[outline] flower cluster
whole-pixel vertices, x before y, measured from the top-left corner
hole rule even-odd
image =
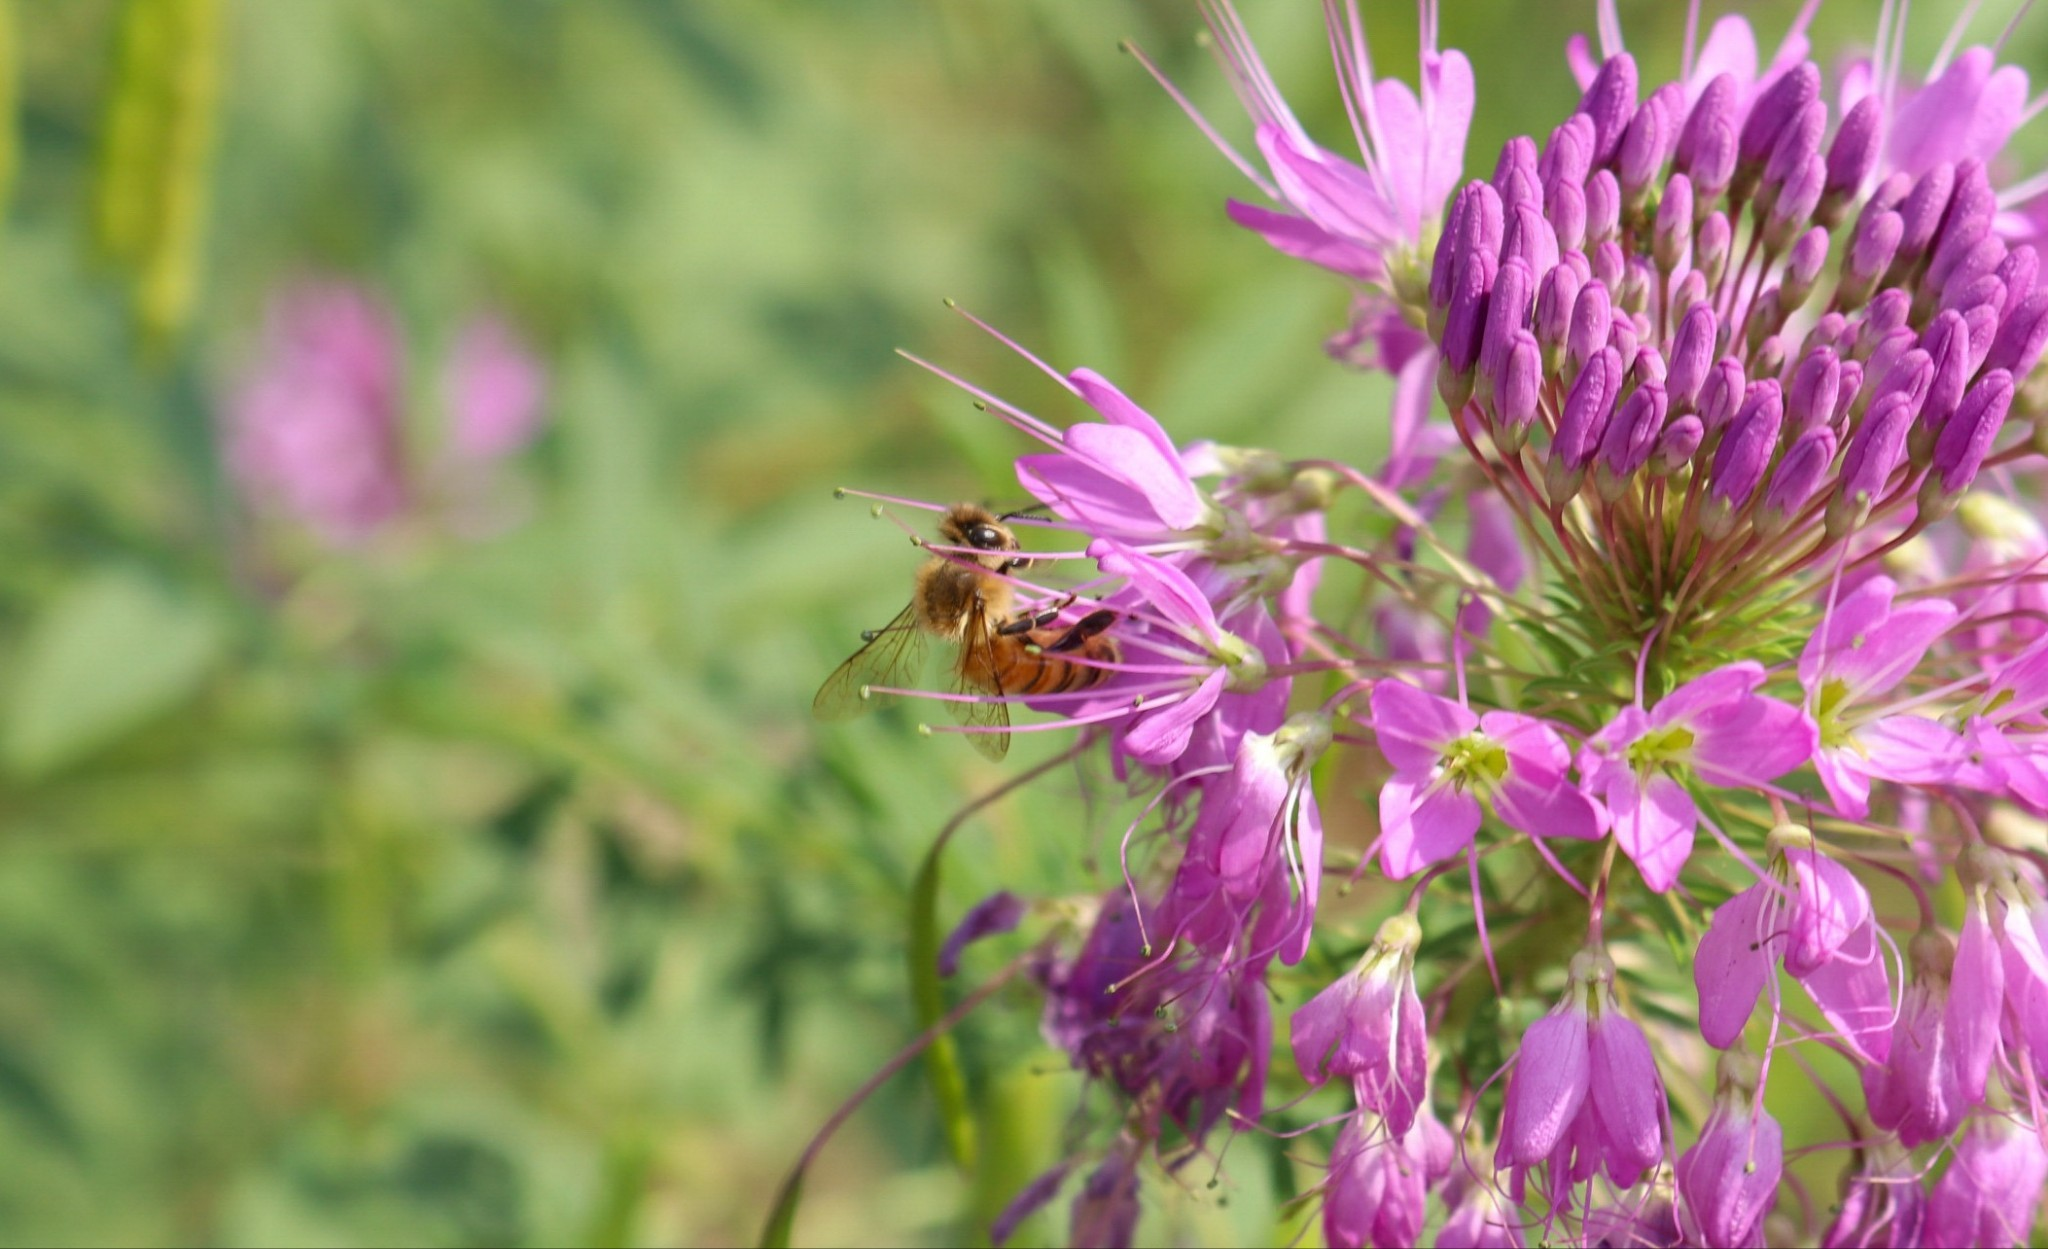
[[[2029,209],[2048,178],[2009,181],[2005,143],[2032,108],[2024,74],[1961,36],[1917,79],[1901,65],[1903,6],[1886,6],[1871,55],[1828,80],[1809,55],[1804,16],[1766,63],[1741,18],[1720,19],[1672,83],[1642,84],[1610,5],[1566,57],[1583,90],[1578,110],[1472,170],[1464,150],[1477,84],[1423,5],[1420,87],[1375,77],[1357,4],[1326,2],[1328,31],[1358,155],[1322,148],[1288,109],[1227,2],[1205,5],[1219,58],[1252,118],[1256,160],[1210,134],[1272,203],[1229,205],[1236,223],[1355,284],[1352,323],[1330,343],[1340,360],[1396,377],[1390,460],[1377,470],[1244,448],[1176,445],[1153,417],[1097,374],[1046,372],[1097,416],[1062,428],[960,382],[1043,450],[1017,461],[1018,479],[1093,568],[1072,590],[1005,573],[1040,624],[1109,611],[1116,656],[1085,690],[1022,700],[1109,757],[1147,807],[1126,841],[1123,878],[1039,954],[1047,1039],[1114,1095],[1115,1121],[1020,1198],[999,1232],[1090,1169],[1073,1211],[1076,1240],[1130,1241],[1148,1152],[1171,1171],[1230,1131],[1293,1131],[1297,1102],[1272,1090],[1344,1090],[1317,1198],[1330,1245],[1644,1244],[2026,1244],[2048,1172],[2048,838],[2048,532],[2033,515],[2048,428],[2048,299]],[[1839,1151],[1839,1199],[1787,1203],[1789,1156]],[[1840,1117],[1835,1131],[1793,1140],[1772,1108],[1800,1096]],[[1342,565],[1375,596],[1362,610],[1316,591]],[[1322,876],[1389,882],[1328,907]],[[1363,841],[1324,847],[1324,813]],[[1334,982],[1304,969],[1356,959]],[[1275,1002],[1298,1002],[1276,1039]]]
[[[446,421],[437,450],[423,461],[407,447],[405,349],[397,317],[381,299],[359,286],[340,281],[307,281],[285,288],[271,302],[259,357],[234,380],[222,412],[221,438],[226,466],[254,508],[299,522],[330,546],[357,546],[431,502],[442,504],[456,528],[487,526],[496,509],[493,468],[528,444],[539,431],[546,391],[546,372],[514,330],[496,315],[478,315],[461,328],[441,372]]]

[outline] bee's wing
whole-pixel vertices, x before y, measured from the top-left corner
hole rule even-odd
[[[995,623],[987,618],[984,605],[977,596],[966,622],[954,692],[964,695],[1003,695],[1002,674],[995,657]],[[963,735],[985,757],[999,762],[1006,754],[1010,744],[1008,704],[1002,702],[978,700],[972,701],[949,701],[947,705],[962,725],[1003,731],[967,733]]]
[[[873,685],[904,687],[919,674],[925,639],[913,605],[907,605],[888,626],[876,632],[871,639],[828,677],[813,700],[813,714],[818,720],[835,721],[857,717],[890,698],[883,694],[867,695],[866,688]]]

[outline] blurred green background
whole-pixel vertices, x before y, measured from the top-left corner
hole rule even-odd
[[[893,716],[824,729],[806,714],[815,684],[906,596],[915,553],[833,485],[1011,503],[1017,437],[891,351],[908,347],[1060,422],[1081,414],[1061,391],[940,305],[950,295],[1067,368],[1088,363],[1116,379],[1177,433],[1373,462],[1388,388],[1324,359],[1346,292],[1228,225],[1221,200],[1250,192],[1116,43],[1136,37],[1231,136],[1247,132],[1182,3],[1123,0],[574,0],[17,0],[5,9],[10,180],[0,258],[0,1181],[5,1242],[732,1244],[754,1239],[774,1185],[830,1109],[915,1031],[903,976],[903,911],[919,856],[951,809],[1060,745],[1025,734],[1003,768]],[[265,307],[306,276],[355,282],[389,302],[405,336],[407,446],[433,446],[446,419],[434,365],[468,316],[495,309],[520,330],[550,373],[544,434],[504,469],[517,517],[481,535],[422,520],[338,547],[240,498],[216,448],[224,397],[262,355]],[[1073,1140],[1078,1081],[1035,1038],[1035,1002],[1020,989],[968,1024],[962,1050],[984,1125],[982,1165],[964,1177],[948,1161],[923,1083],[897,1079],[826,1152],[796,1224],[799,1243],[954,1243]],[[1068,772],[969,824],[944,885],[945,920],[998,886],[1047,895],[1093,892],[1126,813],[1082,802]],[[1574,104],[1561,46],[1592,7],[1461,0],[1444,13],[1444,43],[1469,51],[1482,85],[1468,162],[1483,174],[1503,138]],[[1244,5],[1273,71],[1310,125],[1340,149],[1345,131],[1314,5]],[[1228,1206],[1197,1179],[1163,1225],[1177,1238],[1270,1239],[1274,1199],[1252,1152]],[[1676,68],[1678,6],[1631,3],[1622,16],[1651,80]],[[1367,4],[1381,71],[1413,77],[1415,12]],[[1822,47],[1869,32],[1847,3],[1822,16]],[[968,984],[1024,947],[1019,937],[969,955]],[[1773,41],[1793,5],[1754,7]],[[2040,21],[2010,51],[2038,64]]]

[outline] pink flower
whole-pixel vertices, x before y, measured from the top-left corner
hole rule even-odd
[[[1417,1108],[1427,1099],[1427,1038],[1413,974],[1414,955],[1423,934],[1413,918],[1403,911],[1383,921],[1373,943],[1356,967],[1296,1011],[1290,1025],[1291,1046],[1303,1077],[1318,1085],[1332,1075],[1352,1078],[1360,1105],[1384,1117],[1395,1135],[1405,1134],[1414,1122]]]
[[[1927,1209],[1926,1243],[1939,1249],[1979,1249],[1990,1246],[2015,1246],[2029,1243],[2044,1184],[2048,1182],[2048,1156],[2034,1127],[1997,1115],[1983,1115],[1974,1120],[1959,1142],[1949,1168],[1935,1186]]]
[[[1983,1104],[1989,1071],[1997,1048],[2003,992],[2003,972],[1987,927],[1980,922],[1966,926],[1961,950],[1945,936],[1929,929],[1916,935],[1909,950],[1916,978],[1907,986],[1893,1030],[1888,1062],[1882,1067],[1865,1067],[1863,1076],[1872,1121],[1879,1127],[1893,1130],[1908,1148],[1949,1136],[1973,1107]]]
[[[1821,1238],[1822,1249],[1912,1249],[1925,1243],[1927,1196],[1911,1159],[1894,1146],[1879,1143],[1848,1183],[1843,1194],[1840,1211]]]
[[[1332,1151],[1324,1195],[1323,1222],[1325,1242],[1332,1249],[1407,1249],[1417,1243],[1425,1217],[1428,1189],[1449,1172],[1455,1147],[1446,1130],[1425,1107],[1423,1114],[1407,1131],[1399,1133],[1373,1112],[1361,1109],[1346,1122]]]
[[[1132,1244],[1139,1214],[1137,1164],[1142,1152],[1141,1143],[1127,1132],[1120,1134],[1109,1154],[1087,1180],[1071,1211],[1070,1243],[1077,1247],[1088,1246],[1097,1249],[1114,1249]]]
[[[1815,747],[1815,728],[1799,709],[1755,692],[1766,676],[1760,664],[1747,661],[1720,667],[1677,688],[1646,713],[1639,707],[1627,707],[1583,749],[1578,763],[1588,789],[1604,795],[1618,841],[1653,891],[1669,890],[1690,855],[1699,815],[1685,784],[1689,780],[1716,787],[1755,788],[1805,763]]]
[[[1321,818],[1308,780],[1309,770],[1331,741],[1328,720],[1314,713],[1301,713],[1274,733],[1244,732],[1231,767],[1206,790],[1171,890],[1163,904],[1160,922],[1205,952],[1221,957],[1240,947],[1249,931],[1254,955],[1295,963],[1305,954],[1320,893],[1323,835]]]
[[[1057,451],[1020,457],[1015,464],[1020,484],[1055,513],[1093,536],[1131,543],[1162,541],[1197,529],[1220,529],[1221,517],[1193,482],[1179,452],[1155,419],[1093,370],[1080,369],[1067,376],[1069,386],[1104,418],[1102,422],[1076,422],[1059,434]]]
[[[1954,732],[1933,719],[1907,713],[1887,714],[1880,700],[1908,676],[1956,620],[1956,607],[1940,599],[1920,600],[1894,611],[1895,582],[1877,575],[1841,597],[1803,649],[1798,671],[1819,740],[1812,760],[1838,811],[1857,819],[1867,815],[1872,778],[1911,784],[1937,784],[1954,774],[1961,742]]]
[[[1117,636],[1127,661],[1148,668],[1146,673],[1119,674],[1096,689],[1099,698],[1083,706],[1127,709],[1113,719],[1119,753],[1148,766],[1172,766],[1194,747],[1200,755],[1197,767],[1225,763],[1233,758],[1246,731],[1273,732],[1285,715],[1288,682],[1268,679],[1268,665],[1287,662],[1287,648],[1263,603],[1255,599],[1239,607],[1213,601],[1211,596],[1233,588],[1211,568],[1195,567],[1203,582],[1178,565],[1102,538],[1090,546],[1104,574],[1125,578],[1126,585],[1103,602],[1120,617]]]
[[[1627,1188],[1663,1157],[1664,1088],[1642,1029],[1622,1013],[1613,989],[1613,965],[1603,953],[1583,951],[1574,957],[1565,999],[1525,1033],[1506,1092],[1495,1165],[1513,1167],[1517,1180],[1534,1166],[1549,1163],[1553,1195],[1604,1172],[1617,1187]]]
[[[1413,264],[1425,239],[1440,222],[1445,200],[1462,179],[1465,143],[1477,95],[1471,66],[1462,53],[1437,51],[1435,3],[1422,5],[1421,96],[1396,79],[1375,79],[1356,0],[1347,0],[1342,15],[1334,4],[1326,8],[1331,46],[1362,163],[1353,162],[1312,142],[1287,106],[1229,3],[1208,10],[1220,52],[1257,127],[1257,144],[1272,182],[1260,186],[1292,212],[1278,212],[1232,201],[1231,216],[1283,252],[1364,281],[1384,281],[1402,261]],[[1249,173],[1249,163],[1225,149]]]
[[[391,311],[364,288],[338,282],[316,282],[291,287],[272,300],[260,362],[234,384],[222,429],[229,470],[257,504],[296,517],[333,545],[359,543],[401,514],[408,504],[399,421],[402,345]]]
[[[1742,1054],[1723,1055],[1714,1106],[1697,1142],[1678,1160],[1677,1173],[1680,1217],[1692,1241],[1716,1249],[1741,1249],[1761,1243],[1758,1234],[1764,1217],[1774,1204],[1782,1173],[1782,1132],[1775,1118],[1755,1107],[1757,1073],[1754,1061]]]
[[[1383,871],[1397,880],[1462,851],[1471,842],[1488,805],[1505,824],[1531,835],[1595,839],[1601,832],[1598,810],[1566,779],[1570,754],[1556,730],[1538,718],[1504,711],[1476,714],[1461,704],[1392,680],[1376,683],[1371,694],[1372,721],[1381,749],[1396,771],[1379,792]]]
[[[1883,1062],[1889,1053],[1892,1015],[1889,984],[1867,891],[1848,870],[1819,854],[1806,830],[1782,825],[1770,834],[1771,875],[1716,908],[1693,962],[1701,1033],[1706,1042],[1724,1050],[1737,1042],[1777,962],[1801,982],[1842,1038],[1872,1061]]]
[[[547,387],[547,374],[509,323],[495,316],[481,316],[462,327],[446,366],[445,385],[452,420],[448,448],[457,458],[473,462],[494,461],[524,448],[539,430]]]

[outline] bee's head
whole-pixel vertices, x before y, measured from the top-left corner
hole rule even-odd
[[[960,504],[950,510],[940,525],[941,534],[952,545],[967,547],[994,555],[1020,550],[1019,544],[1013,532],[986,509],[970,504]],[[977,562],[993,571],[1001,572],[1028,566],[1028,560],[1000,558],[977,558]]]

